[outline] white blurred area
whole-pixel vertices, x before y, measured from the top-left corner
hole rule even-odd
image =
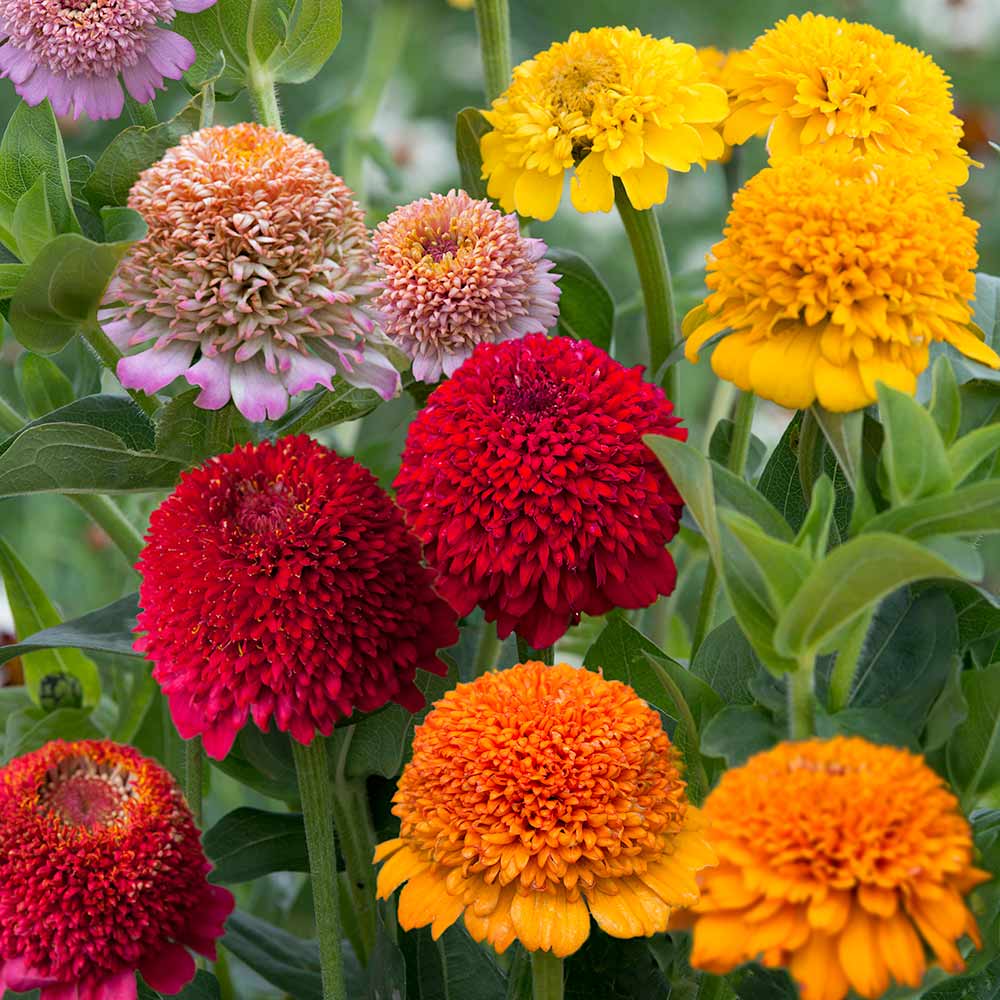
[[[1000,37],[1000,0],[902,0],[902,10],[928,38],[954,49],[973,51],[992,48]]]
[[[10,606],[2,583],[0,581],[0,633],[13,633],[13,619]]]

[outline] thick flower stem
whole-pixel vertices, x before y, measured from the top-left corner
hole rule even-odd
[[[839,650],[830,676],[829,697],[829,711],[836,712],[847,707],[861,655],[864,647],[865,639],[877,605],[873,605],[858,621],[850,631]]]
[[[313,891],[315,918],[319,942],[323,992],[323,1000],[347,1000],[343,965],[334,819],[334,797],[328,769],[326,739],[318,733],[308,747],[292,739],[293,751],[305,824]]]
[[[123,355],[106,334],[98,323],[94,322],[85,326],[82,330],[83,335],[104,366],[110,370],[113,374],[117,374],[117,366]],[[155,397],[151,397],[140,391],[125,389],[136,404],[149,416],[155,415],[159,408],[159,404]]]
[[[534,951],[531,956],[532,972],[533,1000],[563,1000],[564,990],[563,960],[547,951]]]
[[[510,83],[512,70],[510,20],[508,0],[476,0],[475,9],[484,73],[486,99],[490,104],[505,91]]]
[[[815,715],[814,694],[815,658],[807,655],[800,660],[798,668],[788,675],[789,709],[789,731],[791,739],[805,739],[815,734],[814,719]]]
[[[647,334],[649,346],[650,374],[660,378],[660,383],[671,401],[676,402],[677,385],[676,366],[669,367],[660,376],[660,370],[672,351],[677,339],[677,326],[669,266],[660,226],[653,209],[638,210],[633,207],[623,185],[615,179],[615,201],[632,249],[638,271],[645,304]]]
[[[278,131],[282,130],[282,120],[275,82],[271,75],[257,66],[251,69],[248,87],[258,121],[262,124]]]
[[[554,665],[554,646],[550,646],[538,649],[533,648],[530,644],[519,635],[516,635],[516,642],[519,662],[523,663],[532,661],[536,661],[548,665]]]
[[[484,621],[475,662],[475,675],[479,676],[491,671],[495,668],[502,645],[498,637],[495,624]]]
[[[112,542],[120,551],[130,566],[134,566],[144,546],[144,539],[139,531],[128,519],[119,507],[108,497],[97,495],[71,495],[70,499],[94,521],[108,536]]]
[[[195,738],[185,742],[185,772],[184,793],[196,825],[201,827],[203,820],[203,811],[202,807],[204,774],[204,757],[200,738]]]

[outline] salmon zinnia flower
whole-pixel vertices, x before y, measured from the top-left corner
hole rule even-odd
[[[108,335],[123,350],[142,345],[144,350],[120,361],[117,373],[123,385],[153,394],[181,375],[203,390],[195,403],[207,409],[220,409],[231,399],[248,420],[277,419],[285,413],[290,396],[320,384],[328,388],[335,373],[354,385],[373,388],[387,399],[399,390],[399,373],[382,353],[385,343],[372,318],[377,276],[363,211],[317,149],[298,138],[258,125],[207,128],[187,136],[135,182],[128,203],[148,222],[149,234],[132,248],[110,285],[100,317]]]
[[[413,681],[417,669],[446,673],[435,652],[458,641],[454,614],[432,589],[430,571],[422,565],[419,543],[405,527],[402,514],[367,469],[303,436],[237,448],[186,474],[172,495],[154,512],[138,568],[141,572],[139,629],[146,633],[135,644],[155,664],[153,673],[168,698],[174,723],[185,740],[202,734],[207,754],[222,759],[249,718],[265,732],[271,723],[307,745],[318,731],[329,736],[336,722],[358,710],[371,711],[393,700],[416,712],[425,702]]]
[[[550,329],[557,322],[559,292],[543,240],[521,237],[516,216],[499,213],[487,200],[476,201],[463,191],[452,191],[445,195],[436,194],[398,209],[376,230],[374,241],[377,257],[384,271],[384,289],[377,302],[387,336],[412,359],[414,378],[428,383],[453,374],[480,342],[495,343]]]
[[[231,892],[206,882],[211,867],[202,850],[198,831],[179,788],[167,770],[131,748],[105,741],[56,742],[14,760],[0,771],[0,985],[19,992],[41,988],[41,1000],[136,1000],[136,970],[154,990],[175,995],[195,976],[195,963],[187,949],[216,959],[215,942],[235,904]]]
[[[918,376],[928,365],[930,343],[942,340],[976,361],[997,368],[1000,358],[970,330],[975,282],[977,224],[967,217],[954,189],[928,172],[924,164],[895,154],[874,160],[856,154],[821,150],[762,170],[734,197],[723,240],[712,249],[706,282],[712,294],[685,321],[688,360],[697,361],[699,349],[716,334],[727,331],[712,353],[712,368],[721,377],[788,408],[806,408],[816,401],[830,411],[853,411],[875,402],[877,381],[913,394]]]
[[[609,211],[614,203],[614,178],[619,178],[634,208],[646,209],[666,199],[669,169],[684,172],[722,156],[725,148],[716,127],[728,113],[727,93],[710,81],[694,47],[665,38],[659,40],[634,29],[605,27],[577,33],[515,68],[511,85],[483,115],[494,129],[482,137],[483,177],[489,179],[488,193],[506,210],[545,220],[551,218],[560,203],[566,171],[573,171],[571,190],[573,205],[582,212]]]
[[[893,981],[912,988],[920,985],[926,969],[925,943],[948,972],[957,973],[965,967],[955,942],[966,934],[979,944],[977,926],[962,897],[991,875],[972,867],[973,842],[969,825],[957,809],[957,801],[920,756],[854,737],[781,744],[726,773],[703,807],[720,866],[702,874],[702,899],[696,904],[692,964],[720,974],[755,958],[770,966],[786,966],[802,988],[804,1000],[841,1000],[851,988],[864,998],[879,997]]]
[[[525,948],[566,956],[578,950],[590,934],[589,912],[605,932],[620,939],[664,932],[672,909],[697,900],[696,872],[714,862],[695,809],[688,804],[676,756],[656,714],[628,687],[589,671],[532,662],[485,675],[446,694],[415,733],[412,758],[400,778],[393,811],[401,820],[400,837],[379,845],[374,859],[385,862],[378,877],[378,895],[385,899],[404,881],[397,916],[404,930],[430,925],[435,939],[462,915],[470,935],[502,952],[517,938]]]
[[[808,13],[801,17],[791,15],[761,36],[728,70],[727,79],[733,100],[733,110],[724,127],[725,142],[739,145],[751,136],[768,133],[768,149],[773,160],[788,158],[817,143],[845,151],[872,153],[894,150],[908,155],[952,184],[963,184],[967,178],[970,158],[960,147],[962,123],[954,114],[949,79],[930,57],[869,25]]]

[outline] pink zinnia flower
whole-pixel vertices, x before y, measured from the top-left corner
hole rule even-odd
[[[116,119],[123,112],[124,96],[118,76],[122,77],[129,94],[140,103],[149,102],[167,79],[179,79],[195,60],[195,50],[186,38],[157,24],[172,21],[177,11],[195,13],[211,7],[217,0],[0,0],[0,41],[6,40],[0,49],[0,76],[11,78],[19,95],[32,107],[48,98],[58,115],[86,113],[91,119]]]
[[[398,209],[376,230],[374,242],[378,259],[385,272],[384,289],[377,303],[386,333],[412,360],[414,378],[431,383],[454,373],[479,343],[496,343],[550,330],[557,323],[559,290],[551,273],[554,264],[544,257],[547,247],[543,240],[521,237],[516,215],[503,215],[485,200],[476,201],[463,191],[451,191],[446,195],[435,194]]]
[[[390,399],[400,388],[399,373],[380,351],[388,345],[371,318],[378,285],[371,245],[362,210],[343,181],[332,173],[321,152],[303,140],[254,123],[205,129],[187,136],[137,180],[128,203],[146,219],[149,234],[130,251],[109,288],[100,318],[108,335],[122,350],[144,344],[144,350],[119,362],[118,375],[123,385],[153,394],[181,375],[203,390],[196,403],[206,409],[220,409],[231,399],[248,420],[278,419],[286,412],[289,396],[320,385],[331,388],[334,374]]]

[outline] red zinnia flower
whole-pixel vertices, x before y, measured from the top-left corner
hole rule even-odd
[[[450,381],[438,387],[412,425],[396,485],[398,499],[439,575],[438,588],[460,615],[480,604],[503,638],[513,630],[536,648],[552,645],[581,614],[601,615],[614,607],[642,608],[673,589],[677,572],[665,545],[676,533],[683,500],[641,437],[650,433],[687,438],[661,389],[641,379],[641,368],[627,369],[589,342],[533,335],[496,345],[481,344]]]
[[[211,866],[204,855],[192,816],[176,783],[164,768],[131,748],[104,740],[69,743],[57,741],[13,761],[0,771],[0,984],[18,992],[41,988],[41,1000],[136,1000],[136,969],[153,989],[170,994],[180,991],[196,972],[189,948],[215,959],[215,942],[235,904],[231,892],[205,881]]]
[[[184,739],[202,734],[207,754],[221,760],[250,716],[265,731],[271,720],[301,743],[310,743],[316,731],[329,736],[336,722],[356,710],[371,711],[394,699],[413,712],[424,704],[413,680],[417,668],[445,673],[435,651],[458,641],[453,613],[431,588],[431,572],[422,565],[419,543],[406,528],[401,513],[366,469],[302,435],[235,449],[186,474],[172,495],[154,513],[138,568],[141,572],[139,628],[147,633],[135,643],[155,664],[153,674],[167,695],[175,724]]]

